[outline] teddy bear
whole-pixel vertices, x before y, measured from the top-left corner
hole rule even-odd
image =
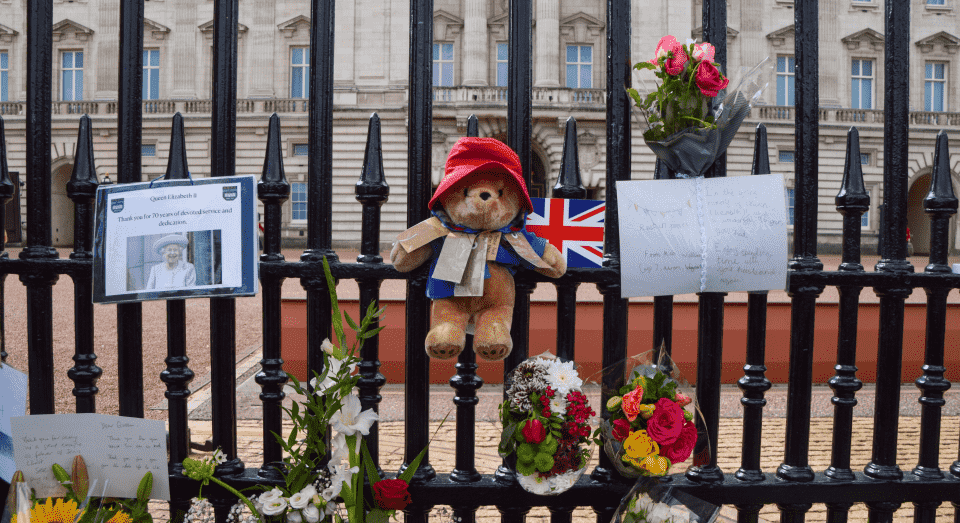
[[[430,275],[427,286],[427,296],[432,299],[431,326],[424,346],[431,357],[445,359],[456,358],[465,347],[465,337],[471,322],[474,328],[474,350],[481,358],[492,361],[502,360],[511,352],[513,345],[510,333],[515,295],[514,273],[518,267],[532,269],[553,278],[558,278],[566,272],[566,262],[557,248],[525,229],[525,217],[533,208],[523,177],[519,157],[504,143],[492,138],[460,138],[451,149],[445,167],[445,173],[429,204],[432,217],[401,233],[391,251],[391,261],[400,272],[409,272],[430,260]]]

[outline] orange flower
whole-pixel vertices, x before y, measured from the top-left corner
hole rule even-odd
[[[624,395],[621,402],[621,408],[628,420],[632,422],[636,419],[640,411],[640,406],[643,395],[643,388],[641,384],[638,384],[634,390]]]
[[[651,475],[658,476],[662,476],[666,474],[670,467],[670,461],[666,458],[656,454],[652,454],[643,459],[640,464],[639,467],[647,472]]]

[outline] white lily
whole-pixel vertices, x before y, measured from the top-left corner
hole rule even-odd
[[[370,409],[361,412],[361,404],[359,398],[352,394],[344,398],[342,408],[331,416],[330,423],[333,429],[347,436],[351,436],[359,432],[364,436],[368,435],[371,427],[379,418],[377,413]]]
[[[330,456],[329,463],[334,464],[340,464],[345,459],[349,459],[349,449],[345,437],[343,433],[338,433],[332,438],[331,445],[332,452]]]
[[[332,474],[330,486],[325,489],[321,494],[325,501],[330,501],[338,497],[342,490],[344,483],[350,483],[353,477],[359,470],[358,466],[346,468],[340,464],[331,464],[327,465]]]
[[[310,380],[310,385],[313,389],[315,394],[319,395],[323,395],[327,389],[331,388],[339,382],[338,378],[343,368],[344,361],[330,355],[327,359],[329,368],[326,371],[326,377],[318,383],[316,376]],[[356,364],[349,364],[347,375],[352,374],[356,368]]]

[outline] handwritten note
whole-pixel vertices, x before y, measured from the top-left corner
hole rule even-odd
[[[622,269],[622,297],[668,295],[701,292],[721,292],[784,289],[786,282],[787,247],[785,192],[781,174],[707,179],[701,178],[673,180],[623,181],[617,183]]]
[[[0,365],[0,478],[9,484],[16,469],[13,452],[10,419],[16,416],[23,416],[26,410],[27,376],[9,365]]]
[[[152,472],[154,480],[151,499],[170,500],[165,427],[163,421],[94,414],[61,414],[57,415],[37,415],[16,417],[11,420],[14,456],[18,469],[24,472],[26,480],[36,491],[38,497],[62,496],[63,489],[52,475],[51,467],[55,462],[69,471],[74,456],[81,455],[86,463],[91,482],[97,480],[94,495],[109,497],[135,497],[140,480],[147,471]]]

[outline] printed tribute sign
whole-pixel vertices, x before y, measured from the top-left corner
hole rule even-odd
[[[177,298],[254,295],[257,289],[258,249],[254,204],[255,182],[253,175],[106,186],[98,188],[96,206],[97,227],[94,244],[94,303],[109,303]]]
[[[26,483],[35,489],[38,498],[63,496],[64,489],[53,475],[51,467],[55,462],[69,471],[74,457],[81,454],[86,465],[91,483],[91,495],[98,497],[134,498],[140,481],[146,472],[152,472],[153,480],[151,499],[170,500],[165,426],[163,421],[97,414],[53,414],[22,416],[11,419],[14,454],[18,470],[23,471]]]
[[[707,179],[703,177],[674,180],[618,181],[617,187],[621,257],[622,297],[671,295],[704,292],[755,291],[782,289],[786,288],[787,258],[786,201],[782,175],[771,174]]]

